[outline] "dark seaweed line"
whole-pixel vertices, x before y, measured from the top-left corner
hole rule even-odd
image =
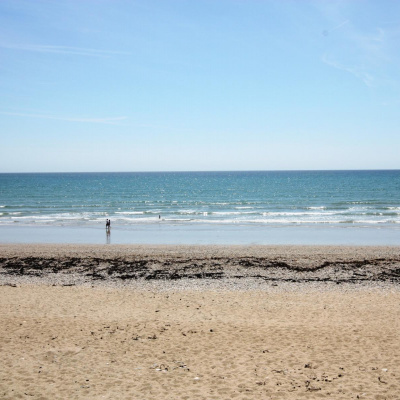
[[[7,268],[19,268],[28,266],[32,269],[42,270],[46,268],[55,267],[59,270],[78,267],[84,267],[91,268],[103,265],[107,265],[110,271],[116,271],[120,268],[133,267],[146,267],[150,264],[156,265],[157,264],[165,267],[173,265],[185,265],[185,268],[218,267],[223,267],[224,265],[259,268],[282,268],[299,272],[316,271],[327,267],[334,266],[358,268],[368,265],[375,266],[399,263],[400,259],[384,259],[384,258],[348,261],[326,261],[321,265],[309,267],[300,267],[296,265],[291,265],[282,261],[271,261],[266,258],[246,257],[241,258],[237,257],[232,259],[228,258],[192,259],[169,259],[165,260],[151,259],[130,260],[120,259],[88,258],[80,258],[76,257],[66,258],[54,258],[32,257],[22,258],[18,257],[0,258],[0,267]]]
[[[400,268],[382,271],[378,271],[373,276],[361,268],[370,266],[387,268],[399,263],[399,259],[386,260],[382,258],[367,260],[325,262],[318,266],[303,268],[280,261],[271,261],[266,258],[247,257],[230,259],[226,258],[192,259],[169,259],[165,260],[149,259],[120,259],[84,258],[72,257],[68,258],[14,257],[12,258],[0,258],[0,267],[4,270],[3,274],[13,275],[44,276],[50,273],[71,272],[80,273],[93,280],[102,280],[106,279],[105,273],[111,278],[125,280],[131,279],[160,280],[197,279],[220,279],[225,277],[224,266],[242,267],[247,272],[244,276],[238,275],[234,278],[254,278],[266,281],[294,281],[298,282],[323,281],[339,282],[344,281],[354,282],[371,281],[385,281],[400,282]],[[253,275],[249,272],[253,268],[263,269],[266,273],[286,270],[296,275],[292,278],[262,276],[258,274]],[[333,266],[335,270],[329,277],[308,277],[303,274],[316,272]],[[335,272],[352,272],[351,276],[344,277],[335,275]],[[157,269],[150,269],[151,266],[157,266]]]

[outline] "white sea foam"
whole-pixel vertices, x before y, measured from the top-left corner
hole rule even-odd
[[[130,215],[142,215],[145,213],[142,211],[124,211],[122,212],[115,212],[115,214]]]
[[[372,224],[392,224],[399,223],[400,221],[398,221],[390,219],[380,219],[378,220],[357,220],[353,222],[357,223]]]
[[[26,216],[12,217],[12,219],[17,220],[47,220],[51,219],[52,220],[56,220],[50,215],[28,215]]]
[[[203,213],[199,210],[179,210],[178,213],[184,215],[197,215]]]
[[[253,214],[253,212],[244,212],[234,211],[218,212],[214,211],[210,213],[213,215],[222,215],[220,216],[227,215],[238,215],[249,214]]]
[[[11,218],[15,220],[30,220],[34,221],[39,220],[39,221],[44,220],[52,220],[57,221],[68,220],[72,220],[89,219],[89,220],[100,217],[103,218],[109,214],[105,213],[92,213],[85,212],[81,213],[63,213],[49,214],[47,215],[43,214],[39,214],[20,216],[12,216]]]
[[[265,216],[283,216],[287,217],[294,216],[298,217],[305,216],[322,216],[335,215],[339,213],[331,212],[308,212],[300,211],[298,212],[263,212],[264,217]]]
[[[120,223],[130,223],[128,224],[135,223],[144,223],[148,222],[149,223],[154,223],[155,221],[159,221],[158,217],[151,217],[141,216],[139,217],[134,218],[124,217],[120,217],[113,219],[113,223],[115,224]]]

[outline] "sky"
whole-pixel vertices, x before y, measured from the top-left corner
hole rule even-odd
[[[254,170],[391,169],[400,169],[400,2],[392,0],[319,0],[131,0],[0,0],[0,172],[187,171]]]

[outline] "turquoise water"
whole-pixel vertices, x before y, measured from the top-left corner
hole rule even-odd
[[[107,217],[111,219],[113,228],[129,229],[144,225],[160,224],[190,226],[243,226],[272,227],[295,226],[308,227],[335,226],[381,228],[396,228],[400,226],[400,170],[372,171],[216,172],[138,173],[65,173],[43,174],[0,174],[0,226],[46,226],[95,227],[104,225]]]

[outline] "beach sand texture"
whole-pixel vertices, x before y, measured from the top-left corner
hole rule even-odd
[[[399,248],[371,248],[259,247],[251,249],[224,247],[183,247],[45,246],[14,246],[0,246],[3,265],[0,270],[0,309],[1,315],[0,338],[0,397],[6,399],[26,398],[39,399],[297,399],[400,399],[400,292],[395,273],[399,268]],[[332,277],[331,281],[286,281],[287,274],[300,278],[296,271],[273,272],[274,281],[246,276],[246,266],[239,270],[239,277],[165,279],[151,281],[119,279],[123,286],[111,279],[94,279],[96,275],[85,276],[81,270],[73,279],[73,285],[64,277],[58,282],[50,273],[34,276],[26,266],[21,276],[11,272],[4,262],[17,256],[26,259],[33,256],[35,264],[50,257],[60,260],[76,257],[82,261],[95,257],[102,260],[151,259],[152,263],[193,258],[206,264],[218,257],[230,257],[234,271],[238,274],[237,260],[244,256],[248,261],[267,257],[270,262],[289,261],[299,269],[328,262],[370,261],[380,259],[388,262],[374,267],[367,263],[357,267],[358,273],[370,278],[356,283],[334,281],[344,276],[336,272],[321,271],[322,277]],[[376,282],[383,268],[393,278]],[[177,264],[172,263],[168,268],[175,270]]]

